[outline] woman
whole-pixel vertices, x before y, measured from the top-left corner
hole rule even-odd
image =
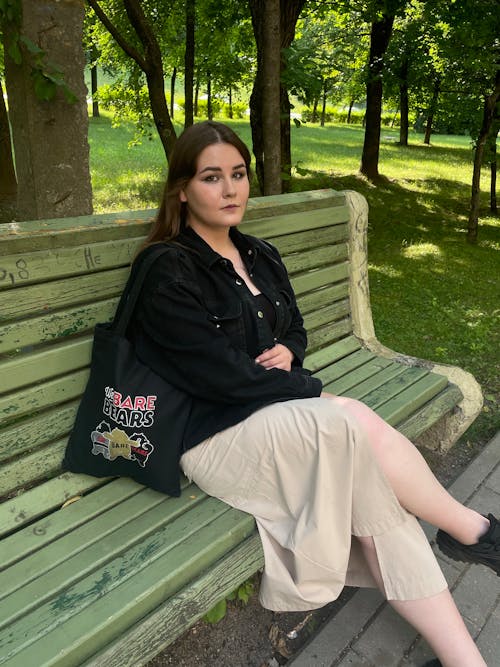
[[[488,564],[498,573],[499,523],[459,504],[440,486],[416,448],[362,403],[322,392],[321,382],[302,368],[307,338],[287,274],[275,247],[238,231],[249,196],[250,152],[229,127],[207,121],[189,128],[178,140],[172,156],[163,201],[146,246],[166,242],[170,249],[155,262],[146,281],[132,332],[139,358],[192,397],[193,407],[183,436],[181,465],[186,475],[208,493],[256,517],[266,562],[259,595],[264,606],[277,611],[314,609],[336,598],[344,585],[378,586],[394,608],[425,637],[446,667],[477,667],[485,665],[456,608],[436,560],[415,515],[439,527],[438,542],[450,557]],[[482,553],[498,551],[489,561]]]

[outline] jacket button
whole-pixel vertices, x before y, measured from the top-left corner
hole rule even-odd
[[[265,318],[264,317],[264,313],[263,312],[259,310],[257,313],[257,316],[261,319]]]
[[[274,303],[276,303],[276,306],[280,306],[280,301],[278,300]]]
[[[248,255],[252,255],[253,250],[252,252],[251,248],[249,251],[248,249]]]
[[[237,281],[235,281],[237,285],[241,286],[242,285],[242,281],[238,279],[235,280]]]

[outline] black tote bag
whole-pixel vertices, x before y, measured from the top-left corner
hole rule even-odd
[[[184,392],[174,387],[139,361],[131,344],[125,334],[147,273],[156,259],[167,250],[164,246],[144,254],[137,270],[131,274],[120,301],[114,321],[109,324],[97,324],[95,328],[89,379],[79,407],[73,429],[66,448],[63,464],[65,470],[100,477],[126,476],[149,487],[173,496],[180,496],[179,461],[182,451],[182,440],[191,407],[191,398]]]

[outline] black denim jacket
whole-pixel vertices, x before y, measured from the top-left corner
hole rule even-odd
[[[184,434],[183,449],[187,449],[216,433],[242,420],[264,405],[279,401],[319,396],[322,386],[320,380],[312,377],[302,366],[307,340],[302,320],[286,270],[276,249],[268,243],[241,233],[235,227],[230,230],[231,238],[237,247],[254,283],[274,306],[276,315],[274,331],[256,304],[255,299],[230,262],[212,250],[208,244],[188,227],[169,246],[169,250],[156,261],[146,279],[134,320],[132,333],[139,358],[171,383],[192,396],[191,416]],[[291,372],[277,369],[266,370],[254,361],[257,355],[278,342],[289,348],[295,355]]]

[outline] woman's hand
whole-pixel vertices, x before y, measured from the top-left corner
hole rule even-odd
[[[258,356],[255,361],[266,369],[277,368],[288,371],[290,371],[294,355],[287,347],[279,343],[274,346],[274,347],[267,350]]]

